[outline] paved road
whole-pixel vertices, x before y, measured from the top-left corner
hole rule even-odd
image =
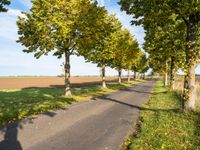
[[[82,102],[74,104],[66,108],[42,114],[30,119],[26,119],[19,122],[13,123],[3,127],[0,127],[0,150],[117,150],[127,135],[133,128],[139,113],[140,105],[146,103],[150,94],[155,81],[148,81],[123,90],[121,90],[115,93],[97,98],[87,102]]]

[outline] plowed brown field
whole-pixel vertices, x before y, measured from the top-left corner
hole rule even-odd
[[[60,77],[19,77],[13,78],[15,77],[10,77],[8,78],[0,78],[0,89],[19,89],[23,88],[40,87],[63,87],[64,85],[64,78]],[[71,77],[71,80],[72,86],[76,86],[76,87],[88,85],[100,84],[101,82],[101,78],[99,77]],[[115,77],[107,77],[107,81],[115,81],[118,79]]]

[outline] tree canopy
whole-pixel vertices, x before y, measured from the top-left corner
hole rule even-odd
[[[10,0],[0,0],[0,12],[6,12],[7,10],[8,9],[3,6],[8,5],[10,4]]]

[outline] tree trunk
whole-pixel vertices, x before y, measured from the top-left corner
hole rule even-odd
[[[197,59],[198,55],[197,44],[196,45],[197,39],[197,35],[199,18],[199,14],[194,14],[190,15],[188,24],[187,25],[187,38],[186,57],[186,66],[187,66],[185,74],[184,87],[183,99],[184,99],[183,103],[184,111],[186,112],[191,110],[195,110],[196,93],[195,84],[195,72]]]
[[[104,65],[102,65],[102,86],[103,88],[107,88],[106,84],[105,71],[106,66]]]
[[[143,80],[145,80],[145,72],[143,75]]]
[[[171,57],[171,61],[170,72],[170,89],[173,90],[174,90],[175,78],[175,57]]]
[[[135,78],[140,79],[140,73],[138,71],[137,76],[137,77]]]
[[[122,73],[121,68],[118,72],[118,83],[121,84],[122,82],[122,78],[121,77]]]
[[[65,53],[65,96],[71,96],[70,80],[70,54],[68,50],[66,50]]]
[[[132,81],[131,80],[131,72],[132,71],[128,70],[128,82]]]
[[[164,81],[164,86],[168,86],[168,66],[167,59],[165,63],[165,68]]]
[[[140,79],[143,79],[143,74],[141,72],[140,76]]]
[[[165,72],[164,77],[164,86],[168,86],[168,74],[169,73]]]
[[[135,70],[134,72],[134,80],[136,80],[137,76],[137,74]]]

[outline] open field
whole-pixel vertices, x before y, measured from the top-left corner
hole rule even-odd
[[[4,77],[0,78],[0,89],[19,89],[23,88],[40,87],[63,87],[64,85],[64,78],[62,77]],[[71,77],[72,88],[74,86],[78,87],[81,86],[99,84],[101,83],[101,78],[96,76],[97,77]],[[107,77],[106,80],[109,81],[116,81],[117,79],[117,77]]]

